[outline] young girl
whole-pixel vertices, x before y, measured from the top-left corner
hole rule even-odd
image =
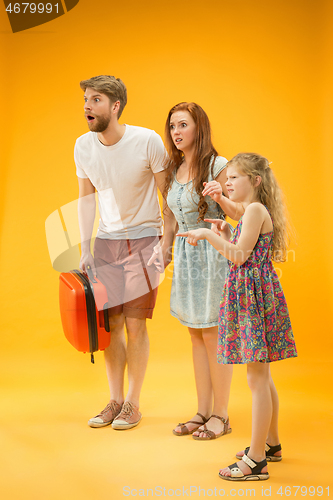
[[[194,369],[198,404],[198,413],[187,422],[178,424],[172,432],[177,436],[193,434],[193,438],[199,440],[208,440],[215,439],[231,432],[228,415],[228,403],[232,373],[232,365],[219,365],[216,361],[216,349],[218,337],[218,315],[220,298],[228,269],[227,260],[208,243],[203,241],[195,248],[187,246],[184,238],[178,238],[175,243],[174,254],[174,269],[170,304],[171,312],[183,325],[187,326],[191,337]],[[212,144],[209,120],[206,113],[198,104],[182,102],[173,107],[168,114],[166,122],[166,145],[169,155],[166,188],[167,204],[174,214],[178,227],[182,230],[204,227],[209,228],[210,224],[204,221],[205,216],[212,218],[222,217],[223,212],[218,204],[209,196],[204,197],[202,193],[204,184],[208,182],[221,189],[220,182],[225,183],[226,178],[224,169],[228,160],[219,156]]]
[[[230,200],[242,204],[244,212],[229,242],[230,231],[225,222],[211,220],[213,229],[202,228],[178,234],[182,237],[186,237],[189,244],[196,246],[199,240],[206,240],[230,261],[230,272],[222,296],[219,319],[219,332],[218,361],[223,364],[246,363],[248,383],[252,393],[252,431],[251,446],[236,455],[241,460],[221,470],[218,475],[223,479],[238,481],[268,479],[267,461],[281,461],[281,448],[278,435],[278,396],[270,374],[269,362],[297,356],[295,344],[284,294],[272,264],[272,259],[278,262],[285,261],[287,237],[286,223],[280,190],[267,159],[259,155],[250,153],[240,153],[227,164],[227,180],[226,185]],[[209,193],[207,187],[204,192]]]

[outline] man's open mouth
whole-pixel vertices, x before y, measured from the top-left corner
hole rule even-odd
[[[96,118],[91,115],[86,115],[86,117],[89,123],[90,122],[94,120]]]

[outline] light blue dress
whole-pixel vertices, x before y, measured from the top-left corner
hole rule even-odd
[[[170,304],[171,314],[179,320],[183,325],[194,328],[208,328],[218,325],[219,306],[222,292],[229,268],[227,260],[220,254],[205,240],[200,240],[195,247],[188,244],[185,237],[176,237],[174,249],[174,266]],[[179,226],[180,233],[201,227],[210,228],[210,224],[203,221],[197,222],[199,196],[191,191],[192,187],[192,181],[185,184],[179,183],[175,177],[167,197],[167,203],[174,214]],[[217,219],[222,217],[223,213],[219,205],[206,195],[205,200],[208,204],[208,208],[205,218]],[[209,175],[208,182],[214,179],[225,167],[227,160],[222,157],[217,157],[213,169],[213,176]]]

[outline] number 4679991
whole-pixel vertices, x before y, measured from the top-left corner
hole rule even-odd
[[[316,496],[329,496],[329,487],[316,486],[287,486],[283,487],[281,486],[277,491],[276,495],[287,496]]]
[[[20,13],[27,14],[41,13],[46,13],[50,14],[52,11],[59,12],[59,4],[45,3],[47,4],[41,3],[13,3],[15,4],[10,3],[6,8],[7,12],[16,14]]]

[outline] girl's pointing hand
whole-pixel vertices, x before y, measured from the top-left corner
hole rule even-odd
[[[219,236],[223,237],[225,239],[229,240],[231,236],[231,231],[229,225],[225,220],[219,219],[204,219],[205,222],[207,222],[211,223],[211,229],[213,232]]]
[[[187,232],[181,233],[177,233],[177,235],[175,236],[185,237],[187,243],[193,246],[197,246],[197,241],[206,239],[208,229],[204,228],[198,228],[200,229],[192,230]]]

